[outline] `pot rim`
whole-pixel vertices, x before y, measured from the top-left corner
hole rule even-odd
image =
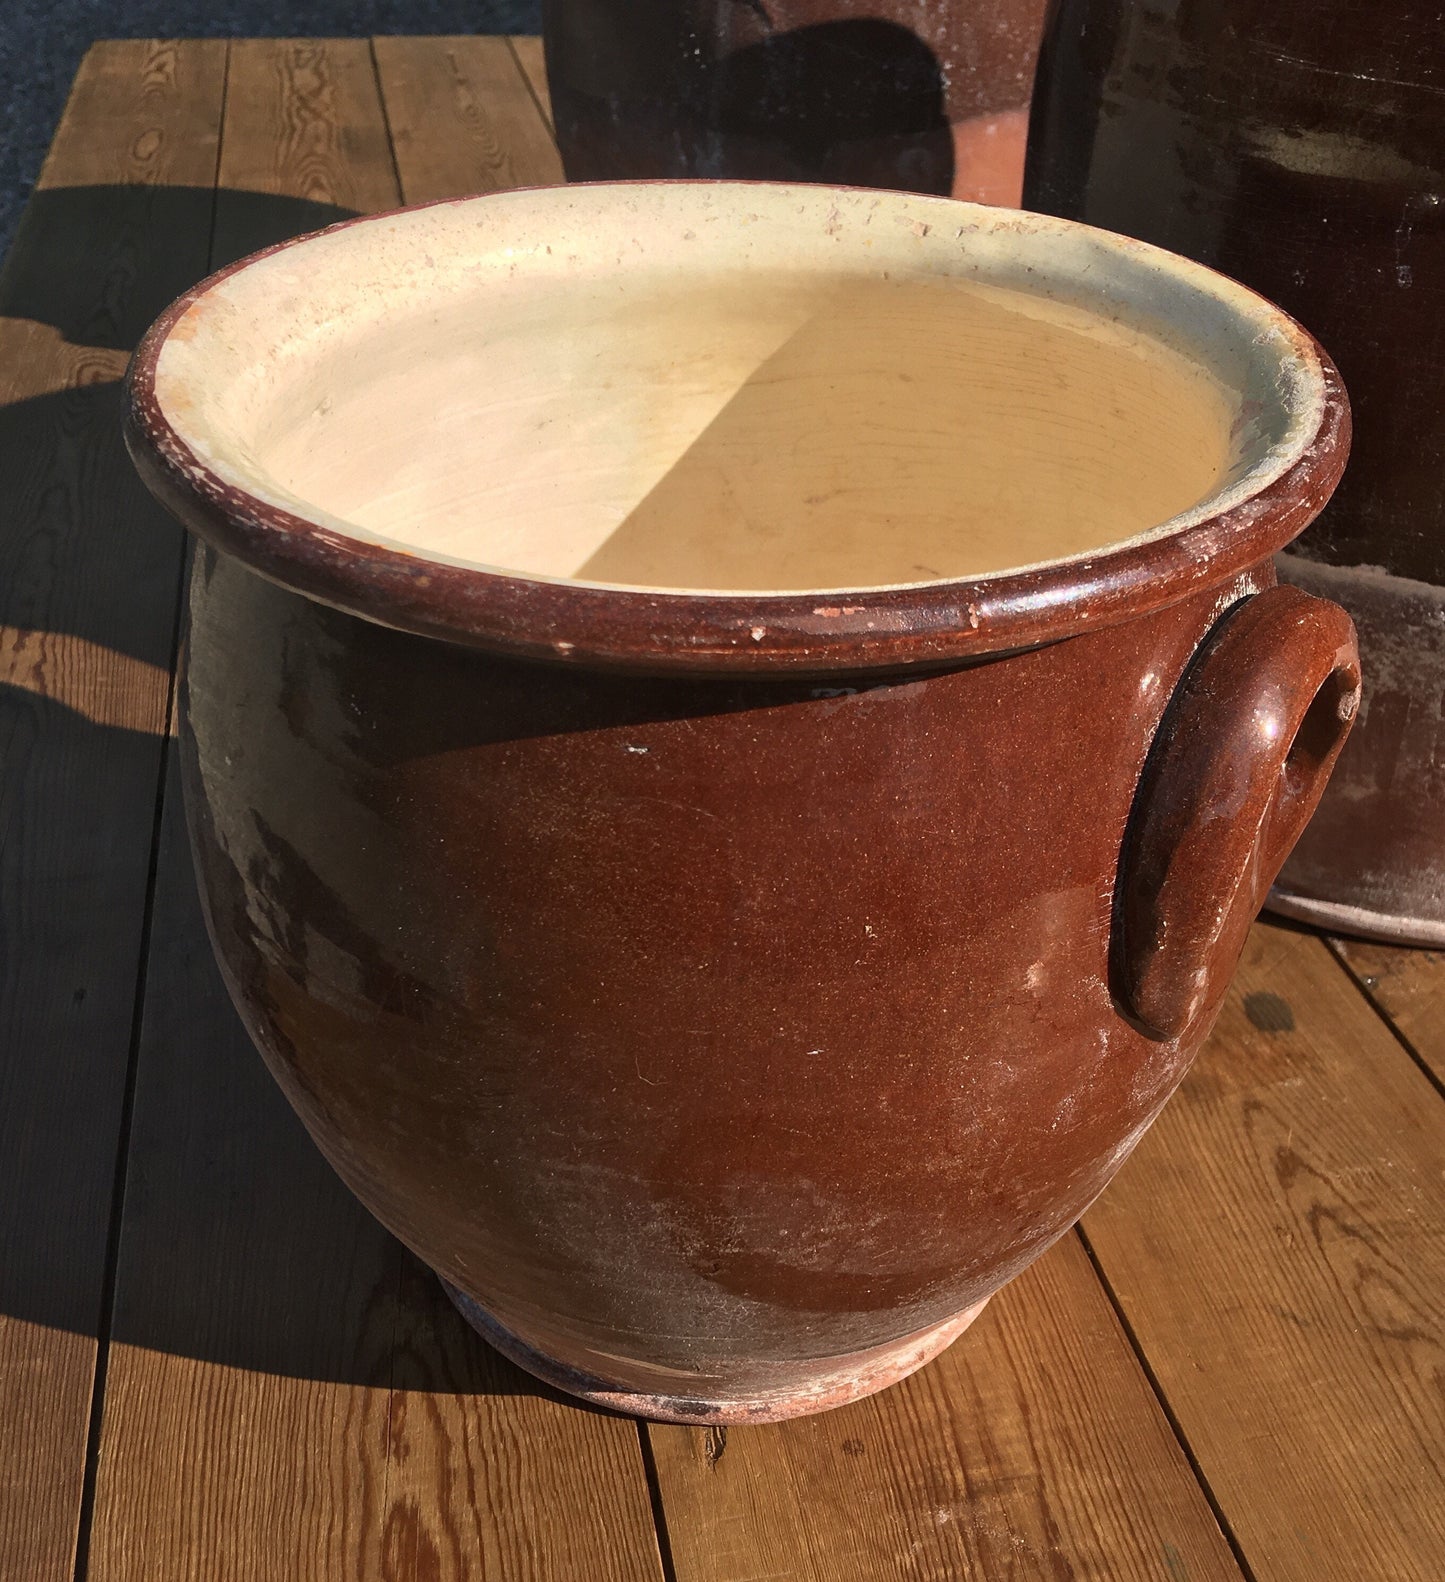
[[[1310,333],[1263,296],[1215,271],[1138,240],[1054,217],[906,193],[880,196],[984,217],[987,225],[1084,235],[1121,256],[1184,276],[1220,300],[1228,296],[1280,331],[1319,392],[1317,425],[1298,435],[1271,475],[1268,458],[1194,508],[1127,540],[1082,554],[967,578],[861,588],[745,592],[641,588],[524,573],[429,557],[384,540],[353,536],[319,510],[313,520],[221,476],[182,435],[156,394],[157,368],[168,336],[197,301],[233,275],[318,237],[415,212],[561,190],[666,187],[781,187],[780,183],[678,181],[595,183],[451,198],[355,217],[255,252],[204,279],[172,303],[144,336],[127,369],[126,442],[149,489],[199,537],[286,588],[381,625],[518,657],[665,673],[818,674],[942,665],[1055,640],[1144,615],[1236,578],[1287,545],[1318,515],[1338,482],[1347,458],[1352,424],[1339,370]],[[808,186],[810,195],[881,194],[866,188]]]

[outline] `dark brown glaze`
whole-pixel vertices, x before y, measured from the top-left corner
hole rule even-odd
[[[845,0],[545,0],[543,11],[549,89],[565,167],[570,180],[663,177],[719,177],[817,181],[884,187],[1014,204],[1020,191],[1026,114],[1045,0],[896,0],[867,6]]]
[[[1177,1082],[1214,1017],[1233,959],[1208,962],[1208,992],[1179,1036],[1151,1038],[1119,1009],[1108,976],[1116,866],[1141,771],[1166,703],[1219,614],[1273,576],[1267,559],[1246,574],[1115,627],[913,678],[643,677],[525,662],[378,626],[285,590],[205,547],[194,570],[181,743],[195,847],[214,940],[232,992],[274,1072],[333,1164],[375,1213],[511,1335],[559,1363],[627,1390],[695,1397],[694,1415],[729,1411],[755,1391],[801,1388],[829,1358],[892,1342],[968,1309],[1040,1253],[1102,1188]]]
[[[1413,0],[1229,0],[1207,7],[1162,8],[1126,0],[1054,0],[1048,16],[1033,113],[1025,196],[1027,206],[1135,235],[1211,264],[1277,301],[1319,335],[1337,360],[1350,392],[1356,428],[1352,462],[1330,507],[1297,550],[1298,558],[1357,571],[1329,584],[1359,622],[1368,683],[1362,718],[1313,834],[1281,876],[1279,899],[1292,914],[1409,942],[1445,941],[1445,753],[1436,745],[1445,684],[1439,661],[1439,590],[1445,580],[1445,241],[1445,36],[1436,7]],[[1289,578],[1311,587],[1313,570],[1294,556]],[[1377,676],[1392,689],[1374,708],[1367,693]]]
[[[1273,554],[1313,517],[1342,468],[1350,423],[1338,380],[1326,362],[1318,427],[1287,471],[1229,510],[1105,552],[965,582],[785,595],[644,591],[504,574],[344,536],[225,485],[186,445],[155,396],[159,347],[194,295],[162,319],[132,364],[128,437],[146,482],[204,540],[192,580],[179,752],[211,936],[241,1014],[313,1136],[364,1202],[444,1276],[484,1332],[542,1375],[607,1404],[686,1420],[745,1421],[819,1409],[899,1378],[959,1332],[987,1298],[1065,1230],[1115,1171],[1180,1078],[1216,1014],[1257,888],[1328,769],[1333,743],[1315,743],[1306,689],[1323,688],[1336,725],[1352,671],[1346,622],[1332,605],[1274,592]],[[1178,935],[1140,933],[1156,876]],[[1225,827],[1205,840],[1179,812],[1202,799]],[[1132,826],[1146,855],[1120,887],[1120,854]],[[1266,716],[1297,736],[1249,737],[1241,721]],[[1183,1009],[1164,1005],[1171,975],[1192,986]],[[1039,222],[1006,216],[987,223],[1036,237]],[[1195,926],[1226,897],[1226,927]]]

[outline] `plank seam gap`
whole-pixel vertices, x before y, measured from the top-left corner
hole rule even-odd
[[[84,1582],[88,1574],[115,1298],[117,1286],[131,1139],[159,872],[162,826],[173,747],[169,729],[176,706],[178,665],[185,590],[191,555],[184,534],[177,572],[170,643],[170,663],[164,716],[168,732],[162,743],[153,810],[152,835],[143,906],[139,952],[118,1137],[96,1339],[96,1351],[80,1503],[78,1509],[73,1574],[74,1582]],[[228,40],[224,50],[220,104],[218,109],[216,159],[207,242],[207,268],[213,264],[226,100],[232,51]]]
[[[1367,984],[1342,953],[1336,940],[1330,936],[1323,936],[1327,953],[1361,995],[1371,1010],[1383,1023],[1395,1040],[1419,1069],[1441,1097],[1445,1099],[1445,1082],[1422,1056],[1411,1041],[1395,1023],[1385,1008],[1376,1000]]]
[[[396,1280],[393,1288],[394,1302],[388,1355],[386,1420],[382,1488],[382,1509],[385,1521],[390,1518],[390,1479],[394,1438],[394,1412],[396,1401],[396,1363],[406,1269],[405,1262],[406,1252],[400,1243],[394,1241],[393,1250],[395,1261]]]
[[[648,1422],[638,1419],[636,1426],[648,1491],[659,1563],[665,1582],[677,1582],[677,1574],[672,1551],[664,1502],[651,1439],[651,1431]]]
[[[1256,1574],[1178,1418],[1134,1328],[1083,1226],[1080,1222],[1075,1228],[1084,1250],[1155,1398],[1205,1498],[1245,1582],[1259,1582]]]
[[[386,136],[387,146],[398,202],[404,206],[407,201],[407,195],[402,179],[380,66],[376,48],[376,37],[371,35],[367,40],[379,107]]]
[[[520,77],[526,88],[546,132],[554,147],[560,149],[554,125],[539,97],[517,51],[515,40],[512,35],[506,35],[506,43]]]
[[[84,1582],[88,1571],[109,1358],[118,1275],[139,1060],[147,991],[167,780],[172,758],[171,738],[168,734],[163,745],[154,802],[152,840],[146,881],[138,965],[117,1146],[96,1341],[96,1355],[75,1551],[74,1582]],[[189,555],[183,554],[177,576],[176,599],[171,641],[171,666],[165,717],[169,725],[175,708],[177,663],[181,622],[181,607]]]
[[[393,1246],[395,1278],[393,1289],[393,1314],[387,1362],[385,1444],[383,1455],[382,1506],[384,1512],[389,1510],[396,1396],[396,1364],[406,1270],[406,1251],[398,1241]],[[406,202],[376,49],[375,36],[366,40],[377,97],[377,104],[386,136],[388,155],[398,203]]]
[[[207,245],[207,269],[212,272],[217,268],[216,257],[217,225],[220,210],[219,191],[223,166],[226,120],[232,52],[232,42],[228,39],[225,44],[221,94],[217,127],[216,173],[213,184],[211,209]]]

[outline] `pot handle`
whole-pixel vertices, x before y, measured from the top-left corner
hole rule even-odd
[[[1208,632],[1170,700],[1147,757],[1126,830],[1115,897],[1111,968],[1116,999],[1145,1033],[1161,1041],[1178,1037],[1204,1006],[1214,1003],[1235,968],[1247,931],[1280,868],[1318,802],[1359,707],[1360,673],[1354,625],[1344,610],[1333,603],[1280,584],[1245,599],[1226,612]]]

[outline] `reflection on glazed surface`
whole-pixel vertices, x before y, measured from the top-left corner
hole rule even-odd
[[[819,181],[932,193],[1016,206],[1022,169],[1024,126],[1045,0],[991,0],[986,4],[941,0],[878,0],[866,7],[844,0],[544,0],[543,12],[550,97],[567,174],[572,181],[674,177]]]
[[[1337,564],[1377,565],[1408,578],[1445,583],[1445,405],[1438,396],[1445,369],[1445,38],[1435,10],[1414,0],[1231,0],[1214,7],[1158,7],[1125,0],[1058,0],[1050,15],[1033,112],[1025,201],[1029,207],[1140,237],[1220,269],[1277,302],[1321,339],[1343,374],[1355,421],[1352,460],[1333,501],[1298,551]]]

